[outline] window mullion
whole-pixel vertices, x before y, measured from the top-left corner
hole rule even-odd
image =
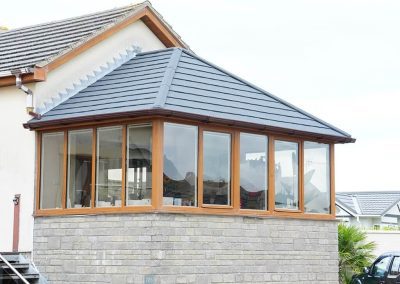
[[[304,141],[301,141],[298,143],[299,147],[299,175],[298,179],[299,185],[299,208],[301,212],[304,212],[305,210],[304,197]]]
[[[234,131],[232,135],[232,166],[231,164],[232,169],[231,180],[232,180],[231,193],[233,204],[234,211],[239,211],[240,209],[240,132],[238,131]]]
[[[163,135],[164,137],[163,130],[163,122],[158,119],[153,121],[152,128],[152,153],[153,151],[152,158],[152,169],[153,173],[152,184],[152,204],[153,208],[158,209],[162,208],[163,186]]]
[[[268,205],[267,210],[271,212],[273,212],[275,208],[275,161],[274,157],[275,155],[274,144],[275,142],[273,137],[269,135],[268,142],[268,164],[267,169],[268,173]]]
[[[64,167],[62,183],[62,200],[61,198],[62,209],[65,209],[66,207],[66,202],[67,186],[68,166],[68,133],[65,129],[64,134],[63,154],[63,165]]]
[[[329,151],[329,156],[330,184],[330,209],[330,214],[334,217],[336,217],[335,196],[335,171],[334,152],[334,144],[330,144]]]
[[[91,192],[91,208],[94,208],[95,204],[95,197],[96,177],[96,157],[97,135],[97,131],[96,127],[93,127],[92,132],[92,170],[91,175],[92,173]]]
[[[201,208],[203,204],[203,155],[203,127],[199,127],[198,130],[198,194],[197,207]]]
[[[123,125],[122,132],[122,151],[121,156],[122,160],[121,167],[121,178],[122,176],[121,185],[121,207],[125,207],[126,203],[126,169],[127,169],[126,165],[127,161],[126,157],[127,145],[127,125]]]
[[[37,173],[36,174],[36,207],[35,205],[36,211],[40,210],[40,201],[41,189],[40,191],[41,185],[41,173],[42,153],[42,133],[40,132],[38,132],[36,140],[37,144],[37,154],[36,159],[37,157],[36,169]]]

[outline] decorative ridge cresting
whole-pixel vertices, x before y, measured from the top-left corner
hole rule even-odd
[[[37,112],[42,115],[86,88],[93,84],[97,81],[116,69],[125,63],[134,58],[137,54],[141,52],[141,48],[137,46],[133,45],[121,53],[120,53],[115,57],[113,57],[111,62],[107,62],[99,67],[89,74],[80,79],[78,83],[73,83],[71,88],[67,88],[63,91],[59,92],[56,96],[52,97],[41,105],[37,107]]]

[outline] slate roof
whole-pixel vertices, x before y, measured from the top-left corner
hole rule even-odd
[[[108,29],[127,18],[142,8],[152,6],[148,1],[142,3],[91,14],[53,22],[15,29],[6,32],[0,33],[0,72],[9,71],[16,69],[29,68],[36,66],[43,66],[55,59]]]
[[[347,209],[351,210],[352,213],[359,215],[372,215],[381,216],[388,210],[400,201],[400,191],[373,191],[369,192],[336,192],[336,201]]]
[[[269,127],[316,134],[339,138],[348,142],[353,142],[350,135],[326,123],[222,69],[206,61],[187,50],[178,48],[171,48],[151,52],[141,53],[94,83],[61,103],[42,115],[41,120],[33,119],[28,123],[30,127],[40,124],[51,122],[60,122],[85,117],[101,116],[122,113],[130,113],[159,110],[171,113],[182,113],[202,117],[247,123]]]

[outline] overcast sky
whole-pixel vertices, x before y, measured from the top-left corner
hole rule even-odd
[[[400,190],[400,1],[368,0],[359,1],[341,0],[244,1],[227,0],[223,1],[152,0],[152,4],[173,27],[197,54],[332,124],[344,130],[357,139],[355,144],[337,145],[336,150],[336,190],[341,191],[378,190]],[[71,0],[22,0],[2,2],[0,12],[0,25],[13,28],[75,16],[130,4],[130,0],[99,0],[93,1]]]

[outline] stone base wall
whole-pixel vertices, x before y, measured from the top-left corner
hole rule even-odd
[[[148,284],[173,283],[338,283],[337,223],[333,221],[323,221],[225,216],[170,214],[150,214],[97,215],[50,217],[36,217],[34,228],[34,261],[40,272],[52,283],[144,283]]]

